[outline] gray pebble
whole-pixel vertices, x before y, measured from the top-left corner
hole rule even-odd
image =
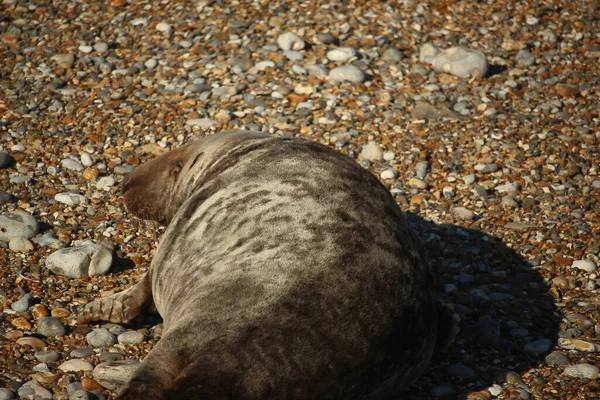
[[[138,360],[121,360],[123,361],[107,362],[100,363],[96,366],[93,372],[93,378],[106,389],[113,390],[127,382],[140,363]]]
[[[107,324],[102,325],[102,328],[105,328],[109,330],[109,332],[116,336],[128,331],[125,328],[120,325],[111,323],[109,323]]]
[[[197,83],[199,84],[191,84],[187,86],[186,87],[186,91],[188,91],[191,93],[201,93],[207,91],[211,89],[211,86],[207,84]]]
[[[98,244],[86,244],[88,245],[61,249],[54,252],[46,259],[46,267],[56,274],[73,278],[79,278],[92,276],[106,273],[111,268],[113,257],[112,253],[102,246]]]
[[[577,378],[597,379],[599,375],[600,369],[594,365],[586,363],[581,363],[583,364],[578,364],[567,366],[564,371],[564,374],[572,377]]]
[[[81,171],[84,169],[83,165],[78,161],[69,158],[61,160],[61,163],[63,167],[70,170]]]
[[[20,237],[31,238],[36,235],[39,229],[39,226],[35,218],[26,212],[19,211],[17,212],[8,212],[0,215],[0,241],[9,242],[12,237]]]
[[[78,391],[83,390],[81,382],[75,381],[77,382],[70,383],[67,387],[66,389],[68,394],[70,395]]]
[[[451,212],[451,213],[455,218],[467,221],[469,221],[473,220],[475,215],[472,211],[467,209],[463,207],[454,207]]]
[[[10,154],[5,151],[1,151],[0,154],[0,169],[5,168],[10,164],[12,159],[10,155]]]
[[[93,355],[95,354],[94,350],[93,350],[89,348],[81,348],[73,350],[69,354],[71,358],[82,358]]]
[[[19,312],[23,312],[27,311],[29,307],[33,304],[33,297],[31,294],[27,293],[28,294],[23,295],[20,299],[12,304],[11,303],[11,307],[14,311]]]
[[[141,344],[144,340],[145,339],[145,335],[143,333],[135,331],[129,331],[127,332],[121,333],[117,338],[119,343],[121,344],[130,345],[137,345]]]
[[[22,385],[18,390],[18,394],[20,398],[28,399],[43,400],[50,400],[54,397],[51,392],[45,388],[35,380],[32,380]]]
[[[529,51],[525,49],[521,49],[518,53],[515,60],[516,60],[517,65],[524,67],[532,66],[535,62],[535,56]]]
[[[366,77],[362,70],[353,65],[345,65],[332,69],[329,73],[329,77],[332,81],[339,82],[348,81],[354,83],[359,83],[365,81]]]
[[[13,198],[14,197],[10,194],[2,190],[0,190],[0,205],[2,205],[12,200]]]
[[[86,204],[89,200],[81,194],[73,192],[67,192],[65,193],[57,193],[53,198],[58,202],[70,206],[74,206],[82,204]]]
[[[54,350],[49,350],[45,351],[37,351],[34,355],[37,360],[41,362],[48,363],[52,363],[58,361],[60,358],[60,354],[58,351]]]
[[[363,146],[358,156],[358,160],[368,160],[372,162],[381,161],[383,160],[383,151],[377,143],[369,142]]]
[[[65,328],[59,318],[51,317],[43,317],[38,320],[37,325],[37,332],[46,337],[63,336],[66,332]]]
[[[116,361],[123,360],[124,356],[122,353],[118,352],[113,352],[105,351],[100,354],[98,358],[102,362],[112,362]]]
[[[552,342],[547,339],[543,338],[528,343],[524,345],[524,350],[531,353],[540,354],[546,353],[552,346]]]
[[[404,58],[404,54],[399,50],[395,48],[389,48],[383,53],[382,58],[383,62],[391,63],[395,63],[400,61]]]
[[[553,351],[552,353],[548,354],[545,358],[546,363],[552,366],[557,366],[566,365],[570,363],[570,359],[563,353],[559,351]]]
[[[329,69],[326,67],[322,65],[318,64],[310,64],[306,66],[306,69],[310,75],[316,76],[318,78],[322,78],[326,77],[329,73]]]
[[[304,59],[304,55],[300,51],[292,50],[288,50],[284,51],[284,56],[288,59],[294,61],[301,61]]]
[[[427,171],[429,167],[429,163],[426,161],[420,161],[416,163],[416,176],[421,180],[425,178],[427,174]]]
[[[103,53],[107,51],[108,49],[109,48],[107,43],[103,42],[99,42],[95,44],[94,43],[93,49],[99,53]]]
[[[86,335],[86,340],[91,346],[96,347],[106,347],[113,346],[116,342],[116,337],[105,328],[97,328],[91,332]]]
[[[328,32],[329,33],[318,33],[317,35],[317,39],[324,44],[328,45],[330,44],[334,44],[337,40],[337,38],[332,34]]]
[[[497,164],[493,163],[489,163],[487,164],[479,164],[475,165],[475,170],[478,171],[485,173],[492,173],[498,171],[499,168]]]
[[[65,244],[52,232],[48,232],[44,234],[44,235],[32,238],[32,241],[36,243],[41,246],[45,246],[57,249],[64,247]]]
[[[79,390],[69,395],[69,400],[91,400],[95,398],[92,394],[84,390]]]
[[[13,392],[8,389],[4,388],[0,388],[0,400],[11,400],[15,399],[15,396]]]

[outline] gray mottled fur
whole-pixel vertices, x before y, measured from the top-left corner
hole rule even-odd
[[[452,312],[440,305],[432,290],[433,278],[418,240],[386,188],[352,160],[325,146],[299,139],[276,138],[252,132],[232,131],[210,136],[159,157],[137,168],[122,184],[127,207],[133,214],[168,225],[147,275],[136,287],[90,304],[80,318],[83,322],[100,319],[126,323],[153,303],[164,320],[164,334],[119,396],[123,399],[261,399],[389,399],[417,378],[428,362],[435,347],[446,342],[452,327]]]

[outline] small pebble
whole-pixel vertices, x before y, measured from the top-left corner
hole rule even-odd
[[[156,30],[157,30],[166,34],[170,34],[172,30],[172,26],[169,24],[165,22],[159,22],[156,26]]]
[[[61,336],[65,335],[66,330],[60,319],[53,317],[46,317],[40,318],[37,322],[37,332],[46,337],[50,337]]]
[[[47,350],[45,351],[37,351],[34,355],[37,360],[41,362],[48,363],[52,363],[58,361],[61,357],[59,352],[55,350]]]
[[[396,170],[389,168],[385,170],[380,174],[381,179],[386,180],[392,180],[396,178],[397,176]]]
[[[28,310],[29,308],[33,303],[34,298],[31,294],[27,293],[28,294],[23,295],[20,299],[13,303],[12,303],[11,307],[14,311],[19,312],[24,312]]]
[[[582,270],[588,272],[593,272],[597,270],[597,266],[593,261],[589,260],[575,260],[577,261],[573,261],[572,266],[571,264],[570,268],[574,268]]]
[[[553,351],[545,357],[545,359],[546,363],[552,366],[559,366],[566,365],[570,363],[570,360],[566,355],[559,351]]]
[[[118,335],[117,339],[120,344],[131,345],[137,345],[141,344],[144,340],[145,339],[145,335],[143,333],[135,331],[128,331]]]
[[[335,68],[330,71],[328,76],[332,81],[339,82],[347,81],[355,83],[363,82],[366,78],[365,74],[358,68],[353,65],[346,65]]]
[[[352,48],[348,47],[341,47],[334,49],[327,52],[326,56],[329,60],[334,61],[344,61],[348,60],[356,55],[356,51]]]
[[[67,372],[88,371],[92,371],[94,368],[92,364],[86,361],[79,359],[73,359],[63,362],[57,369]]]
[[[278,37],[277,42],[278,46],[284,51],[293,50],[300,50],[304,49],[305,45],[304,40],[297,35],[290,32],[288,32],[283,34]]]
[[[451,47],[435,55],[431,63],[436,72],[442,72],[451,74],[461,78],[480,78],[486,75],[489,67],[485,54],[480,51],[470,49],[463,47]]]
[[[473,220],[475,215],[472,211],[467,209],[468,208],[460,207],[454,207],[451,212],[454,217],[461,220],[469,221]]]
[[[547,339],[543,338],[525,344],[524,349],[525,351],[536,354],[542,354],[547,352],[552,346],[552,342]]]
[[[383,160],[383,151],[380,146],[376,143],[371,142],[364,145],[361,150],[358,156],[358,160],[362,160],[364,159],[368,160],[372,162],[378,162]]]

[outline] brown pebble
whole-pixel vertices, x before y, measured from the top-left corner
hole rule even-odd
[[[43,305],[41,304],[37,304],[33,306],[32,315],[33,315],[35,319],[37,319],[48,316],[48,309]]]
[[[13,153],[12,155],[13,159],[17,162],[22,162],[25,158],[25,154],[21,153]]]
[[[53,308],[51,312],[52,317],[60,318],[64,318],[68,317],[71,313],[70,311],[64,308]]]
[[[567,98],[571,98],[577,96],[579,92],[579,88],[577,86],[573,85],[557,85],[556,88],[556,93],[561,96]]]
[[[484,390],[480,391],[471,393],[467,396],[467,400],[487,400],[491,399],[491,395],[488,391]]]
[[[89,167],[85,169],[82,175],[84,179],[88,180],[86,181],[91,181],[96,179],[99,175],[99,171],[95,168],[93,167]]]
[[[12,331],[8,331],[8,332],[4,334],[4,338],[9,340],[13,340],[24,336],[22,331],[14,330]]]
[[[92,379],[91,378],[83,377],[81,380],[82,388],[87,391],[96,391],[98,390],[102,392],[103,388],[99,383]]]
[[[45,196],[53,196],[57,194],[58,192],[55,188],[45,187],[40,190],[40,193]]]
[[[29,330],[32,326],[30,322],[26,319],[22,317],[17,317],[12,320],[11,323],[16,328]]]
[[[32,337],[22,337],[18,339],[17,338],[16,343],[23,346],[28,345],[36,349],[42,349],[46,347],[47,345],[45,342],[38,338]]]

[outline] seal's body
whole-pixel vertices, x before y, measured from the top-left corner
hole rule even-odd
[[[320,144],[298,139],[277,138],[253,132],[231,131],[207,137],[159,157],[137,168],[123,183],[125,202],[132,214],[168,225],[148,273],[138,284],[125,291],[89,304],[79,320],[83,322],[94,320],[128,322],[153,303],[164,320],[164,334],[118,397],[122,399],[387,399],[418,377],[436,348],[450,336],[452,314],[439,303],[432,290],[433,278],[420,244],[385,186],[349,158]]]

